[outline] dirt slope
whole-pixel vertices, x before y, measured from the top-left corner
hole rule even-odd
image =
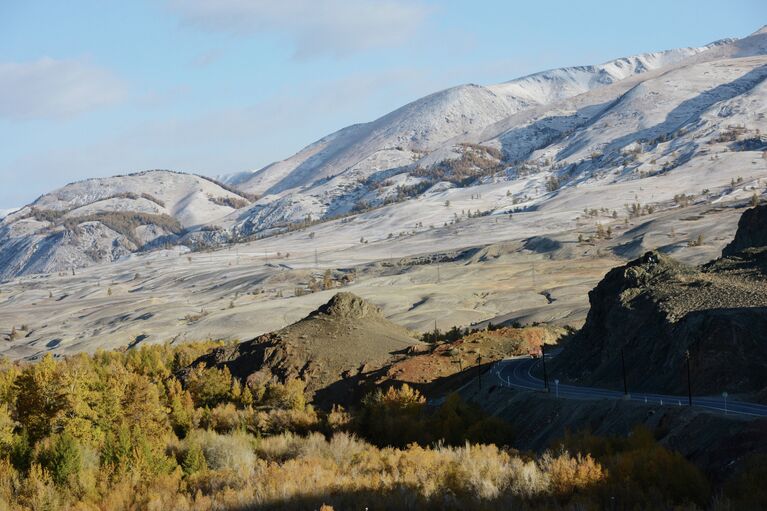
[[[314,394],[315,402],[320,405],[346,401],[356,384],[358,375],[382,367],[395,354],[420,343],[404,328],[389,321],[383,316],[379,308],[351,293],[342,292],[337,294],[305,318],[282,329],[230,347],[220,348],[201,358],[195,364],[202,362],[209,366],[228,367],[234,376],[242,379],[272,377],[282,380],[289,378],[299,378],[306,381],[308,393]]]

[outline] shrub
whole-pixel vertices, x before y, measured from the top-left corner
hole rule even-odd
[[[181,466],[184,473],[188,476],[200,471],[207,470],[207,463],[202,449],[198,443],[191,443],[183,455]]]
[[[544,465],[549,473],[553,491],[558,495],[570,495],[576,491],[584,491],[605,480],[606,474],[602,466],[593,459],[590,454],[583,455],[579,454],[572,458],[569,454],[563,453],[556,457],[544,457]]]
[[[182,443],[180,451],[181,459],[194,456],[190,451],[198,449],[203,453],[205,465],[212,470],[226,470],[246,475],[252,473],[255,467],[256,459],[254,448],[255,439],[249,434],[242,432],[235,432],[227,434],[220,434],[212,431],[200,430],[193,430]],[[200,459],[197,463],[203,463]]]
[[[727,481],[724,487],[724,493],[732,502],[731,509],[767,509],[767,487],[764,482],[767,481],[767,455],[762,454],[760,455],[752,455],[746,459],[741,469],[732,477]]]
[[[264,397],[265,404],[273,407],[291,410],[303,411],[306,405],[305,390],[305,382],[294,378],[288,378],[284,384],[276,382],[271,382],[267,385]]]

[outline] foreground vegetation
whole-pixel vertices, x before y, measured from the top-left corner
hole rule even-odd
[[[428,407],[423,396],[409,386],[379,390],[367,396],[353,414],[337,407],[321,414],[306,403],[302,382],[253,378],[244,385],[224,370],[197,368],[179,372],[218,343],[201,343],[178,346],[152,346],[130,351],[104,352],[58,360],[48,356],[34,364],[0,363],[0,510],[105,510],[318,509],[323,506],[341,509],[495,509],[502,506],[523,509],[635,508],[709,507],[713,501],[721,509],[759,508],[766,500],[758,485],[767,475],[766,464],[758,460],[729,483],[724,493],[713,492],[706,478],[682,457],[658,445],[648,431],[637,431],[628,439],[603,439],[584,434],[568,436],[544,455],[525,455],[507,447],[514,436],[505,423],[490,417],[453,394],[439,408]]]

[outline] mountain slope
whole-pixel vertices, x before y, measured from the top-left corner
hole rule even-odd
[[[316,142],[292,157],[250,174],[234,175],[230,181],[248,190],[267,194],[248,211],[239,216],[238,228],[246,234],[333,217],[419,196],[433,187],[471,186],[491,180],[526,180],[533,185],[523,187],[541,198],[548,191],[541,184],[552,174],[560,184],[577,179],[588,179],[626,164],[634,167],[625,176],[658,172],[657,166],[633,164],[620,153],[646,152],[649,162],[663,157],[666,171],[685,162],[700,145],[692,139],[720,133],[737,120],[733,105],[725,116],[718,111],[726,100],[738,103],[750,98],[757,113],[764,110],[760,85],[765,75],[767,35],[761,31],[741,40],[723,40],[701,48],[687,48],[618,59],[604,64],[552,70],[487,87],[471,85],[450,89],[425,97],[370,123],[351,126]],[[764,118],[750,116],[748,129],[760,127]],[[662,144],[672,135],[681,139],[673,144]],[[695,133],[679,133],[680,127]],[[672,163],[668,157],[677,152]]]
[[[306,185],[323,178],[341,173],[379,152],[390,152],[389,168],[410,164],[412,155],[436,149],[439,144],[458,136],[470,135],[516,112],[534,106],[548,104],[605,86],[633,75],[673,64],[690,56],[725,43],[718,42],[702,48],[684,48],[617,59],[600,65],[565,68],[542,72],[500,84],[486,87],[475,85],[464,85],[438,92],[415,101],[372,122],[348,127],[318,141],[286,160],[270,165],[249,175],[241,174],[232,177],[231,182],[252,193],[271,194]]]
[[[45,196],[0,221],[0,279],[33,272],[57,271],[115,259],[137,251],[167,245],[207,246],[292,231],[342,216],[343,226],[332,233],[341,245],[390,240],[429,230],[433,238],[463,246],[487,241],[463,229],[463,238],[453,240],[458,222],[486,215],[495,222],[515,212],[515,228],[494,241],[522,238],[607,220],[580,212],[610,208],[612,217],[628,207],[674,207],[675,196],[698,196],[713,202],[743,199],[762,192],[761,178],[767,174],[767,159],[761,155],[767,148],[767,31],[761,30],[744,39],[719,41],[703,48],[687,48],[618,59],[604,64],[546,71],[501,84],[487,86],[463,85],[424,97],[372,122],[350,126],[319,140],[292,157],[255,172],[231,176],[228,184],[265,195],[250,204],[248,191],[234,192],[196,177],[170,173],[150,173],[77,183]]]
[[[249,201],[237,193],[232,192],[205,178],[168,171],[151,171],[142,173],[99,179],[91,179],[71,184],[42,196],[32,203],[4,217],[0,222],[0,279],[22,274],[68,270],[96,263],[112,261],[145,248],[179,243],[185,235],[194,238],[189,232],[205,224],[209,229],[237,209],[248,205]],[[197,234],[203,238],[214,236],[216,232],[209,230]]]

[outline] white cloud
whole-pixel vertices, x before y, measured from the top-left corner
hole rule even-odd
[[[344,56],[364,49],[400,45],[416,32],[426,16],[428,8],[414,0],[181,0],[169,0],[171,8],[181,15],[188,24],[208,30],[219,31],[242,35],[255,35],[263,33],[274,33],[287,36],[294,41],[296,57],[303,58],[325,55]]]
[[[47,57],[35,61],[18,63],[0,63],[0,117],[12,119],[44,119],[69,117],[120,101],[125,95],[125,86],[120,80],[109,72],[85,62],[77,60],[57,60]]]

